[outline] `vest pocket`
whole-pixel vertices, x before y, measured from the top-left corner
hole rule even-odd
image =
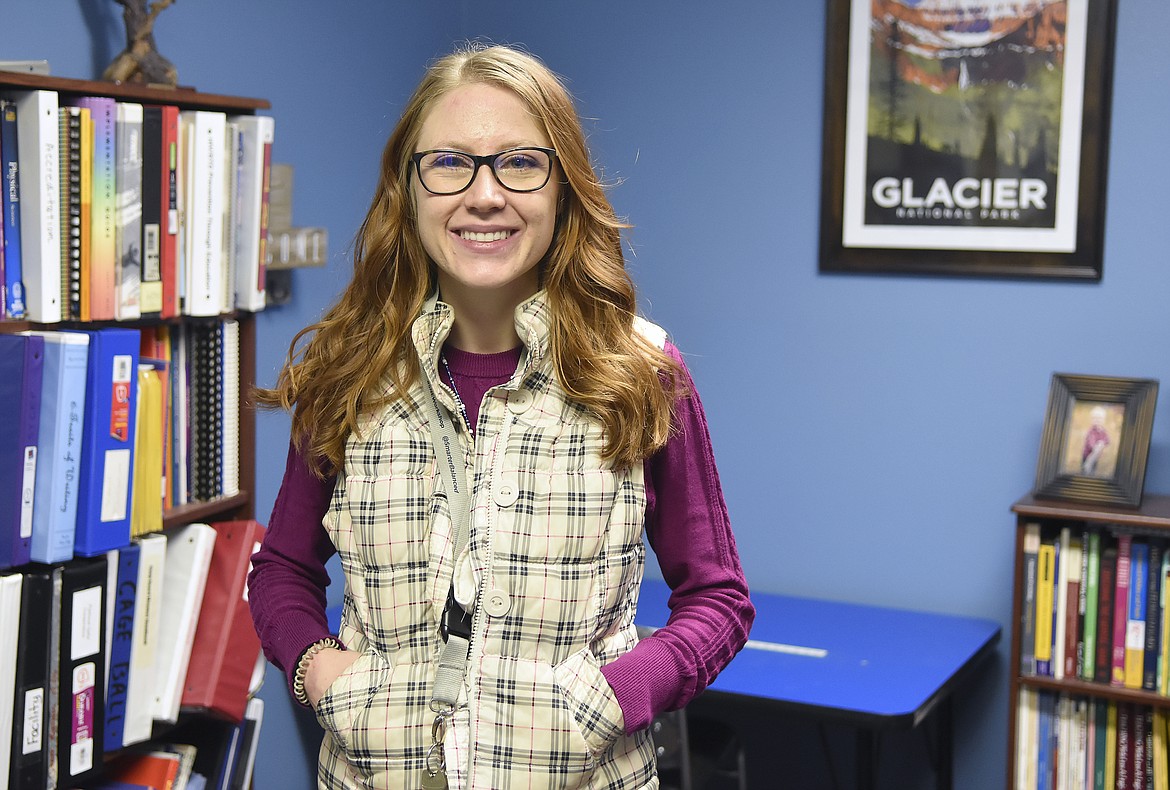
[[[553,668],[554,677],[564,696],[565,701],[591,753],[596,756],[604,752],[624,733],[624,716],[612,689],[601,672],[597,659],[588,648],[579,651]]]
[[[370,649],[360,656],[330,684],[317,705],[316,714],[319,724],[332,733],[343,749],[348,749],[351,730],[356,719],[369,704],[377,690],[386,683],[389,673],[389,666],[379,654]]]

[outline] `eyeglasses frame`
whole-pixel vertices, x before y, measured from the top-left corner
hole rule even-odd
[[[410,158],[419,179],[420,185],[431,194],[446,196],[461,194],[471,187],[475,180],[481,167],[486,165],[499,186],[507,191],[522,194],[526,194],[538,191],[546,186],[551,177],[556,158],[555,149],[540,146],[529,145],[515,147],[491,154],[481,156],[454,149],[430,149],[412,154]],[[541,151],[550,157],[549,170],[545,180],[540,186],[529,189],[515,189],[504,184],[500,179],[495,169],[496,160],[509,153],[528,150]],[[435,153],[451,153],[466,157],[474,163],[472,175],[465,187],[453,192],[437,192],[426,185],[421,172],[421,160],[424,156]]]

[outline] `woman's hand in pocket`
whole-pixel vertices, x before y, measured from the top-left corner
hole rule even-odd
[[[358,659],[360,652],[341,650],[330,648],[325,648],[318,651],[311,659],[305,673],[305,692],[311,706],[316,710],[317,704],[328,688],[336,679]]]

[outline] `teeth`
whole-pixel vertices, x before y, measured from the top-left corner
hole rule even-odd
[[[489,242],[502,240],[507,238],[511,235],[511,231],[499,231],[487,233],[465,231],[461,231],[460,236],[465,240],[477,242]]]

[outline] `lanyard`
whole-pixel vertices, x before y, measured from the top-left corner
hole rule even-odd
[[[469,540],[470,524],[470,498],[466,480],[466,470],[454,424],[449,415],[439,402],[432,384],[424,372],[430,410],[429,419],[432,441],[448,503],[454,534],[453,564],[457,560]],[[446,643],[440,657],[431,702],[432,710],[454,710],[466,665],[469,648],[469,638],[460,633],[449,630]],[[449,615],[454,602],[453,595],[449,595],[444,617]]]

